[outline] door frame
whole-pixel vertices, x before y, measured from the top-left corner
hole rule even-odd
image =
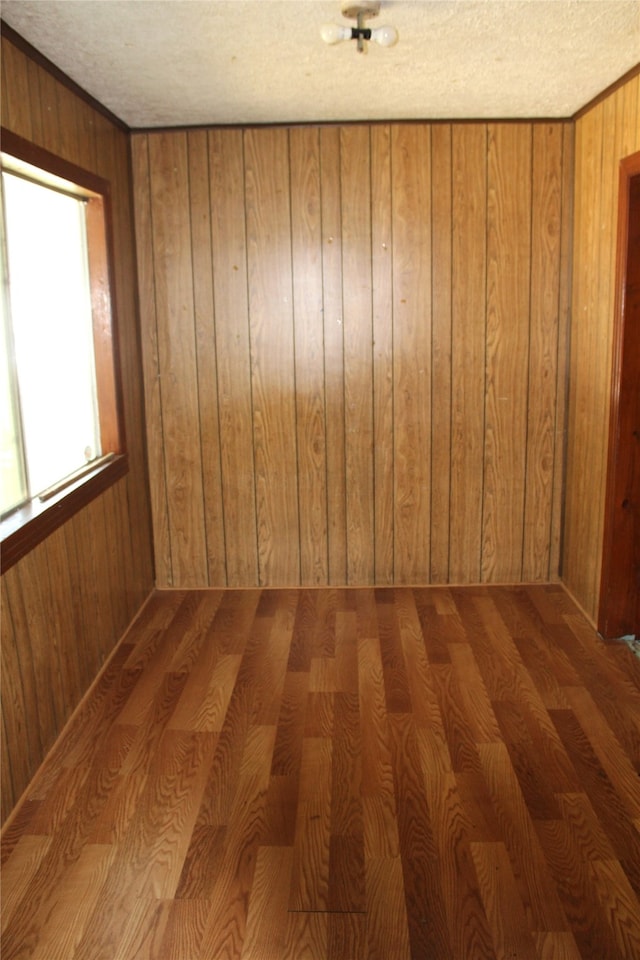
[[[611,612],[609,599],[614,537],[616,502],[615,489],[618,446],[618,428],[620,413],[620,398],[622,375],[624,328],[626,313],[626,290],[628,262],[630,184],[631,178],[640,174],[640,151],[621,160],[619,178],[617,242],[616,253],[615,296],[613,332],[612,371],[611,380],[606,492],[605,497],[604,528],[598,616],[597,625],[598,631],[603,637],[612,636],[610,624]]]

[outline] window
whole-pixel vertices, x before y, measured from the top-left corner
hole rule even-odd
[[[108,183],[2,130],[2,258],[3,290],[0,321],[0,510],[2,517],[2,566],[3,570],[126,471],[119,411],[111,285],[108,257]]]

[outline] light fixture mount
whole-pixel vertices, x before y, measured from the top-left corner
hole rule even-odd
[[[342,5],[341,12],[344,17],[356,20],[357,27],[350,27],[334,24],[325,24],[321,29],[322,39],[327,43],[332,45],[347,39],[355,39],[357,43],[357,50],[361,53],[366,52],[366,41],[373,40],[381,46],[392,46],[397,42],[398,34],[395,27],[383,26],[373,29],[366,26],[365,21],[378,15],[381,7],[381,0],[360,0],[356,2],[352,0],[345,0]]]
[[[342,6],[342,15],[349,19],[357,19],[360,15],[364,19],[371,19],[379,14],[381,4],[380,0],[363,0],[363,2],[350,2],[347,0]]]

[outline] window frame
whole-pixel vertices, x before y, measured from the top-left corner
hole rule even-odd
[[[70,478],[62,480],[56,491],[43,500],[36,496],[0,520],[0,570],[2,574],[68,520],[125,475],[129,469],[124,425],[122,383],[115,296],[113,228],[111,206],[111,189],[109,181],[52,153],[0,126],[1,148],[3,153],[73,184],[79,195],[87,191],[86,223],[98,407],[102,447],[107,455]]]

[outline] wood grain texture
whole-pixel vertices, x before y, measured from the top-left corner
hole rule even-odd
[[[260,583],[298,583],[300,578],[300,524],[297,467],[296,395],[294,335],[292,292],[290,183],[287,130],[246,130],[245,137],[245,180],[250,339],[251,347],[251,386],[253,409],[253,437],[256,486],[257,544]]]
[[[244,151],[241,131],[236,131],[234,137],[213,130],[209,135],[210,197],[216,197],[211,211],[215,317],[215,334],[219,396],[221,474],[226,552],[227,581],[230,587],[258,582],[258,573],[254,457],[253,453],[250,358],[248,311],[246,235],[244,200]],[[167,567],[158,571],[160,578],[167,576]]]
[[[158,584],[213,586],[432,583],[557,579],[558,573],[566,344],[570,163],[566,124],[395,124],[206,131],[133,134],[146,390]],[[165,327],[164,289],[173,291],[172,330],[183,351],[176,403],[165,403],[155,340]],[[185,235],[180,254],[150,270],[149,253],[164,244],[167,229],[144,208],[150,185],[170,171],[177,179],[163,195],[163,217]],[[193,555],[186,581],[172,546],[204,510],[204,527],[191,536]],[[180,518],[170,519],[168,494],[177,485],[193,500]],[[189,455],[173,456],[174,435],[184,438]],[[189,184],[179,182],[181,170],[189,170]]]
[[[484,124],[452,128],[452,178],[453,188],[451,279],[452,290],[451,339],[452,362],[451,413],[451,477],[449,551],[449,577],[452,582],[475,582],[481,579],[483,470],[485,426],[484,415],[486,333],[486,279],[487,131]]]
[[[2,124],[21,137],[110,181],[114,256],[113,269],[118,340],[123,382],[123,405],[130,469],[128,475],[69,521],[9,571],[2,584],[2,650],[3,767],[2,816],[7,816],[128,624],[148,594],[153,584],[153,558],[143,416],[143,383],[138,318],[128,136],[2,36]]]
[[[374,459],[375,561],[375,583],[390,584],[394,582],[394,529],[395,507],[394,484],[394,456],[390,454],[394,440],[394,384],[393,371],[394,345],[393,314],[393,254],[392,191],[391,179],[392,165],[391,128],[387,125],[378,125],[371,128],[371,246],[372,268],[373,323]]]
[[[484,464],[482,580],[502,582],[512,579],[514,569],[519,571],[517,579],[521,578],[522,565],[527,425],[528,350],[530,333],[531,195],[531,124],[499,126],[491,124],[488,131],[487,250],[487,301]]]
[[[559,342],[565,334],[565,326],[561,323],[560,282],[563,224],[567,217],[567,198],[562,196],[563,142],[563,127],[549,125],[533,127],[531,184],[532,194],[530,313],[530,336],[527,415],[527,436],[522,573],[523,581],[547,580],[552,575],[551,558],[547,545],[548,533],[543,519],[550,515],[554,488],[554,468],[557,445],[560,441],[556,428],[556,416],[562,384],[559,379],[563,372],[559,365]]]
[[[575,211],[573,227],[573,246],[574,254],[566,483],[565,530],[563,553],[563,579],[587,613],[595,622],[598,606],[603,538],[613,336],[615,257],[618,203],[617,190],[619,161],[640,149],[640,78],[634,77],[577,120],[575,136]]]
[[[373,333],[371,277],[370,138],[369,128],[357,126],[341,128],[341,166],[342,240],[344,352],[344,391],[345,429],[347,584],[364,584],[373,582],[374,568],[373,412],[373,373],[372,369]]]
[[[223,586],[227,583],[225,535],[222,498],[220,422],[218,402],[217,357],[213,280],[212,242],[208,137],[205,131],[190,131],[187,137],[188,171],[193,282],[193,295],[196,365],[203,487],[203,505],[208,579]]]
[[[300,524],[300,583],[305,584],[326,584],[328,580],[327,463],[326,411],[323,324],[322,229],[319,131],[315,128],[290,130],[289,140],[291,184],[291,214],[293,305],[295,345],[296,418],[298,459],[297,465]]]
[[[158,371],[163,409],[171,409],[171,417],[162,433],[162,447],[172,563],[177,585],[196,586],[207,576],[207,553],[205,535],[202,477],[202,456],[194,316],[193,270],[190,237],[188,159],[186,133],[179,137],[171,135],[152,139],[149,144],[151,217],[154,227],[153,263],[158,354]],[[176,203],[166,203],[167,196],[176,197]]]
[[[392,130],[392,157],[393,305],[393,376],[394,398],[393,449],[394,475],[394,582],[399,583],[429,583],[430,565],[431,490],[431,284],[431,153],[430,130],[425,126],[394,126]]]
[[[47,758],[2,837],[3,883],[2,956],[97,960],[136,956],[198,960],[213,957],[340,960],[521,957],[540,960],[635,957],[640,950],[640,781],[640,737],[628,738],[640,709],[640,671],[628,647],[604,645],[560,585],[509,587],[169,591],[155,593],[124,637],[108,669]],[[545,673],[519,642],[547,653]]]
[[[341,145],[339,128],[323,127],[320,132],[321,195],[322,209],[322,239],[324,335],[327,447],[327,511],[329,566],[328,583],[345,585],[347,576],[346,515],[346,463],[344,372],[345,363],[342,282],[342,220],[340,187]]]
[[[451,486],[452,296],[452,129],[450,124],[433,125],[431,132],[431,198],[432,220],[431,224],[432,290],[431,329],[432,333],[431,422],[431,476],[430,583],[447,583],[449,578]]]

